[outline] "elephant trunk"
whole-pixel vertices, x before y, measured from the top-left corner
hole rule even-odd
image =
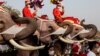
[[[37,29],[37,24],[36,21],[29,18],[20,18],[19,16],[18,17],[13,17],[16,16],[15,14],[14,15],[12,15],[8,11],[5,11],[4,13],[0,13],[0,20],[2,20],[2,21],[0,21],[0,23],[1,25],[0,26],[2,26],[1,28],[3,28],[3,32],[1,32],[2,33],[2,37],[3,39],[1,39],[5,41],[6,40],[6,41],[9,41],[12,45],[15,46],[16,48],[18,48],[18,49],[22,49],[22,50],[37,50],[38,49],[44,48],[44,45],[43,46],[37,46],[36,48],[35,46],[31,46],[26,44],[26,43],[25,46],[24,45],[20,45],[16,43],[14,40],[14,37],[16,39],[16,38],[19,38],[20,39],[20,38],[25,38],[34,33],[36,30]],[[20,26],[16,25],[17,22],[18,24],[26,24],[26,27],[23,28],[21,25],[22,28],[20,29]],[[20,31],[22,29],[22,31]],[[4,30],[6,30],[5,32]],[[3,25],[3,24],[5,24]],[[17,27],[19,27],[17,28]],[[12,28],[14,28],[12,29]],[[11,29],[9,30],[9,29]],[[16,30],[16,29],[18,29]],[[17,31],[17,30],[19,30]],[[2,21],[3,21],[3,22]],[[14,27],[13,27],[14,26]],[[4,28],[3,27],[4,27]],[[1,30],[1,29],[0,30]],[[20,30],[19,29],[20,29]],[[19,32],[20,31],[20,32]],[[16,33],[17,32],[17,33]],[[1,38],[1,37],[0,38]],[[1,40],[0,41],[1,41]]]
[[[72,30],[73,28],[73,24],[69,22],[64,22],[63,21],[62,26],[67,26],[67,30],[65,32],[62,37],[64,37],[69,34],[74,30]]]
[[[73,27],[72,23],[68,22],[64,22],[63,21],[62,26],[68,26],[66,27],[67,29],[63,35],[62,36],[61,38],[60,36],[58,37],[59,39],[60,40],[65,43],[71,43],[73,42],[66,39],[62,38],[69,34],[73,31]]]
[[[84,37],[89,39],[90,38],[94,37],[96,35],[97,31],[98,31],[96,26],[92,24],[87,24],[89,25],[84,25],[85,30],[86,29],[90,29],[90,30],[87,34],[86,32],[87,36],[84,35]]]
[[[94,37],[98,31],[96,26],[93,24],[86,24],[82,23],[86,20],[82,20],[81,23],[81,24],[86,30],[90,30],[89,31],[88,33],[85,33],[78,35],[82,38],[87,38],[88,39]]]

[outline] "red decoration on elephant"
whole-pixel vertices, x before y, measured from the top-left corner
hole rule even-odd
[[[73,23],[74,24],[79,24],[80,22],[81,21],[77,18],[71,17],[67,17],[62,19],[64,20],[62,21],[69,21]]]
[[[41,17],[39,18],[43,19],[48,20],[48,16],[46,15],[41,15]]]
[[[0,2],[0,6],[1,5],[5,2],[1,1],[3,2]]]

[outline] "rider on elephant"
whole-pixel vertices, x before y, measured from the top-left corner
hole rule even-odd
[[[59,23],[63,22],[62,16],[64,13],[64,8],[58,0],[58,3],[54,5],[56,5],[56,6],[53,10],[53,14],[56,22]]]
[[[31,11],[30,5],[31,7],[30,2],[31,1],[25,1],[25,6],[22,11],[23,17],[32,17],[36,16],[36,14],[37,10],[34,10],[33,12],[33,7]]]
[[[66,20],[73,23],[74,24],[79,24],[79,22],[80,22],[78,18],[70,17],[62,17],[64,13],[64,6],[62,5],[60,0],[56,0],[58,1],[54,0],[57,2],[55,2],[56,7],[53,9],[53,13],[55,20],[58,24],[61,23]],[[54,2],[52,2],[53,3],[54,5]]]

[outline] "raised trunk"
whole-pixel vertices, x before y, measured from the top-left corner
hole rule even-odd
[[[98,31],[96,26],[93,24],[86,24],[82,23],[85,21],[83,20],[82,19],[81,24],[86,30],[90,30],[89,31],[88,33],[84,33],[79,35],[81,39],[82,38],[86,38],[89,39],[94,37],[96,35],[97,31]]]

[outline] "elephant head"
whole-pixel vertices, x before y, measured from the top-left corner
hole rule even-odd
[[[77,39],[81,39],[85,38],[89,39],[94,37],[96,35],[97,31],[97,27],[93,24],[86,24],[82,23],[86,20],[82,20],[80,24],[79,26],[78,24],[78,28],[76,27],[73,28],[73,32],[69,34],[73,36],[70,36],[73,38],[74,36],[74,40],[76,38]],[[61,37],[58,37],[64,41],[64,42],[68,43],[81,42],[85,41],[84,40],[76,41],[69,39],[65,39]],[[88,32],[81,33],[79,33],[83,30],[86,30]],[[76,26],[77,26],[77,25],[76,24]]]
[[[18,17],[14,17],[14,15],[11,15],[7,10],[3,8],[1,8],[5,10],[4,11],[0,11],[1,12],[0,15],[0,27],[1,25],[0,30],[2,35],[1,34],[2,38],[0,38],[1,39],[0,43],[1,41],[5,41],[5,40],[9,42],[10,43],[12,43],[10,44],[20,49],[25,50],[35,50],[40,49],[45,47],[43,46],[38,46],[36,47],[28,45],[24,43],[24,45],[21,45],[15,42],[16,38],[18,41],[18,39],[25,38],[32,34],[36,31],[37,27],[37,25],[36,21],[31,19],[32,18],[24,18]],[[2,32],[3,32],[8,29],[14,25],[16,25],[16,23],[21,24],[26,24],[26,27],[19,32],[19,34],[18,32],[14,38],[14,35],[10,34],[2,34]],[[19,25],[19,27],[20,27],[20,26]]]
[[[67,30],[64,35],[63,33],[63,36],[59,36],[58,38],[62,41],[66,43],[73,44],[71,43],[78,42],[83,42],[84,40],[79,41],[75,40],[68,39],[68,35],[75,34],[79,32],[79,31],[83,29],[83,27],[79,25],[70,23],[71,22],[63,22],[64,26],[65,24],[69,27],[67,27]],[[70,36],[70,38],[74,38],[72,37]]]
[[[86,20],[82,20],[80,24],[81,25],[87,30],[90,32],[84,33],[79,35],[80,38],[85,38],[89,39],[94,37],[98,31],[96,26],[93,24],[86,24],[82,23]]]

